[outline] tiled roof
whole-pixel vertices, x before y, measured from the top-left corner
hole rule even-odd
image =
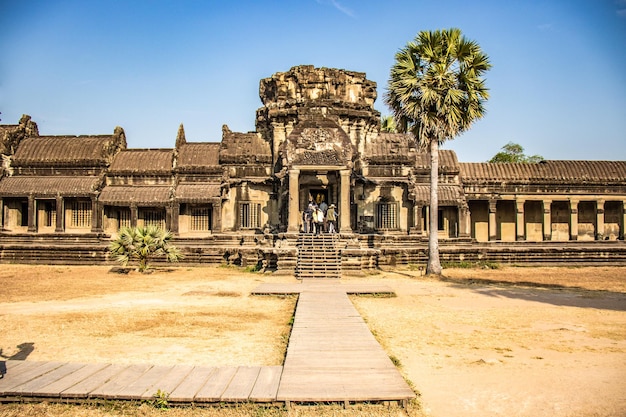
[[[0,196],[27,196],[32,194],[36,197],[45,196],[53,197],[57,195],[64,196],[86,196],[94,193],[100,185],[101,179],[97,177],[89,176],[15,176],[3,178],[0,182]]]
[[[118,153],[114,159],[109,170],[111,174],[170,174],[172,170],[172,165],[173,149],[128,149]]]
[[[176,200],[189,203],[198,203],[210,201],[214,201],[220,198],[221,194],[221,184],[193,183],[184,183],[178,185],[175,191]]]
[[[172,186],[108,186],[103,189],[98,200],[104,204],[117,205],[128,205],[131,203],[135,203],[139,205],[154,206],[162,206],[168,204],[171,198],[172,190]]]
[[[21,142],[14,155],[12,165],[17,166],[77,166],[94,165],[101,166],[107,164],[110,154],[116,146],[116,142],[112,135],[99,135],[97,136],[46,136],[25,138]]]
[[[464,200],[462,188],[458,185],[438,184],[438,201],[440,205],[457,205],[458,201]],[[417,185],[414,187],[415,197],[416,203],[429,204],[430,200],[430,185]]]
[[[180,147],[177,162],[177,166],[184,169],[198,167],[215,166],[219,165],[219,161],[220,143],[186,143]]]
[[[271,163],[271,151],[269,143],[263,140],[258,133],[244,133],[232,132],[226,129],[224,129],[219,156],[219,162],[224,163]]]
[[[451,150],[439,150],[438,154],[439,158],[439,165],[440,171],[447,172],[458,172],[460,168],[458,160],[455,152]],[[430,158],[428,153],[424,152],[417,153],[416,168],[428,171],[430,171]]]
[[[626,161],[569,161],[550,160],[537,163],[460,163],[462,179],[463,183],[478,182],[484,183],[506,181],[524,183],[544,183],[548,182],[569,183],[622,183],[626,182]]]
[[[393,133],[379,133],[375,139],[368,143],[365,152],[366,157],[370,163],[387,164],[395,164],[412,163],[415,153],[414,139],[410,135]]]

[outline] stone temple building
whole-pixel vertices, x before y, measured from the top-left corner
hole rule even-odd
[[[181,124],[173,149],[129,149],[123,128],[115,127],[112,134],[75,136],[42,136],[29,116],[24,115],[17,125],[0,125],[0,151],[3,163],[0,173],[0,262],[108,262],[107,244],[121,227],[154,224],[171,230],[188,263],[231,263],[260,266],[266,269],[293,271],[297,264],[302,227],[302,212],[311,200],[337,205],[339,233],[334,239],[344,271],[404,263],[424,263],[427,253],[429,194],[429,156],[417,150],[412,136],[380,132],[380,113],[374,109],[377,87],[364,73],[335,69],[298,66],[260,81],[259,93],[262,105],[256,112],[256,132],[232,132],[225,124],[220,142],[188,142]],[[453,150],[440,151],[439,220],[436,232],[440,237],[443,261],[488,260],[496,262],[625,262],[626,186],[626,161],[551,161],[504,164],[459,162]]]

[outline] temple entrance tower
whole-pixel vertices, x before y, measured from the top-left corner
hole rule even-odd
[[[366,79],[364,73],[309,66],[297,66],[284,73],[278,73],[260,81],[260,97],[264,105],[257,110],[256,129],[270,145],[274,174],[279,181],[278,204],[283,231],[296,232],[300,230],[301,214],[311,198],[317,198],[318,193],[326,199],[328,204],[336,203],[339,214],[339,231],[352,232],[350,217],[353,198],[351,185],[355,176],[360,174],[361,157],[368,142],[377,135],[380,121],[380,113],[373,108],[376,97],[376,83]]]

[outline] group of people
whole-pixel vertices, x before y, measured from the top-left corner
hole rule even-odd
[[[303,229],[304,233],[311,233],[315,234],[326,233],[337,233],[337,213],[335,203],[328,206],[323,199],[318,205],[315,201],[311,200],[306,208],[303,212]]]

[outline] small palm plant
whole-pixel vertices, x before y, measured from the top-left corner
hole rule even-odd
[[[160,228],[156,226],[144,226],[142,227],[125,227],[121,229],[118,236],[110,243],[109,250],[119,263],[125,266],[132,260],[137,260],[139,264],[138,268],[140,272],[146,272],[150,261],[152,258],[165,256],[168,262],[177,262],[182,258],[182,254],[179,249],[169,243],[172,236],[171,232]]]

